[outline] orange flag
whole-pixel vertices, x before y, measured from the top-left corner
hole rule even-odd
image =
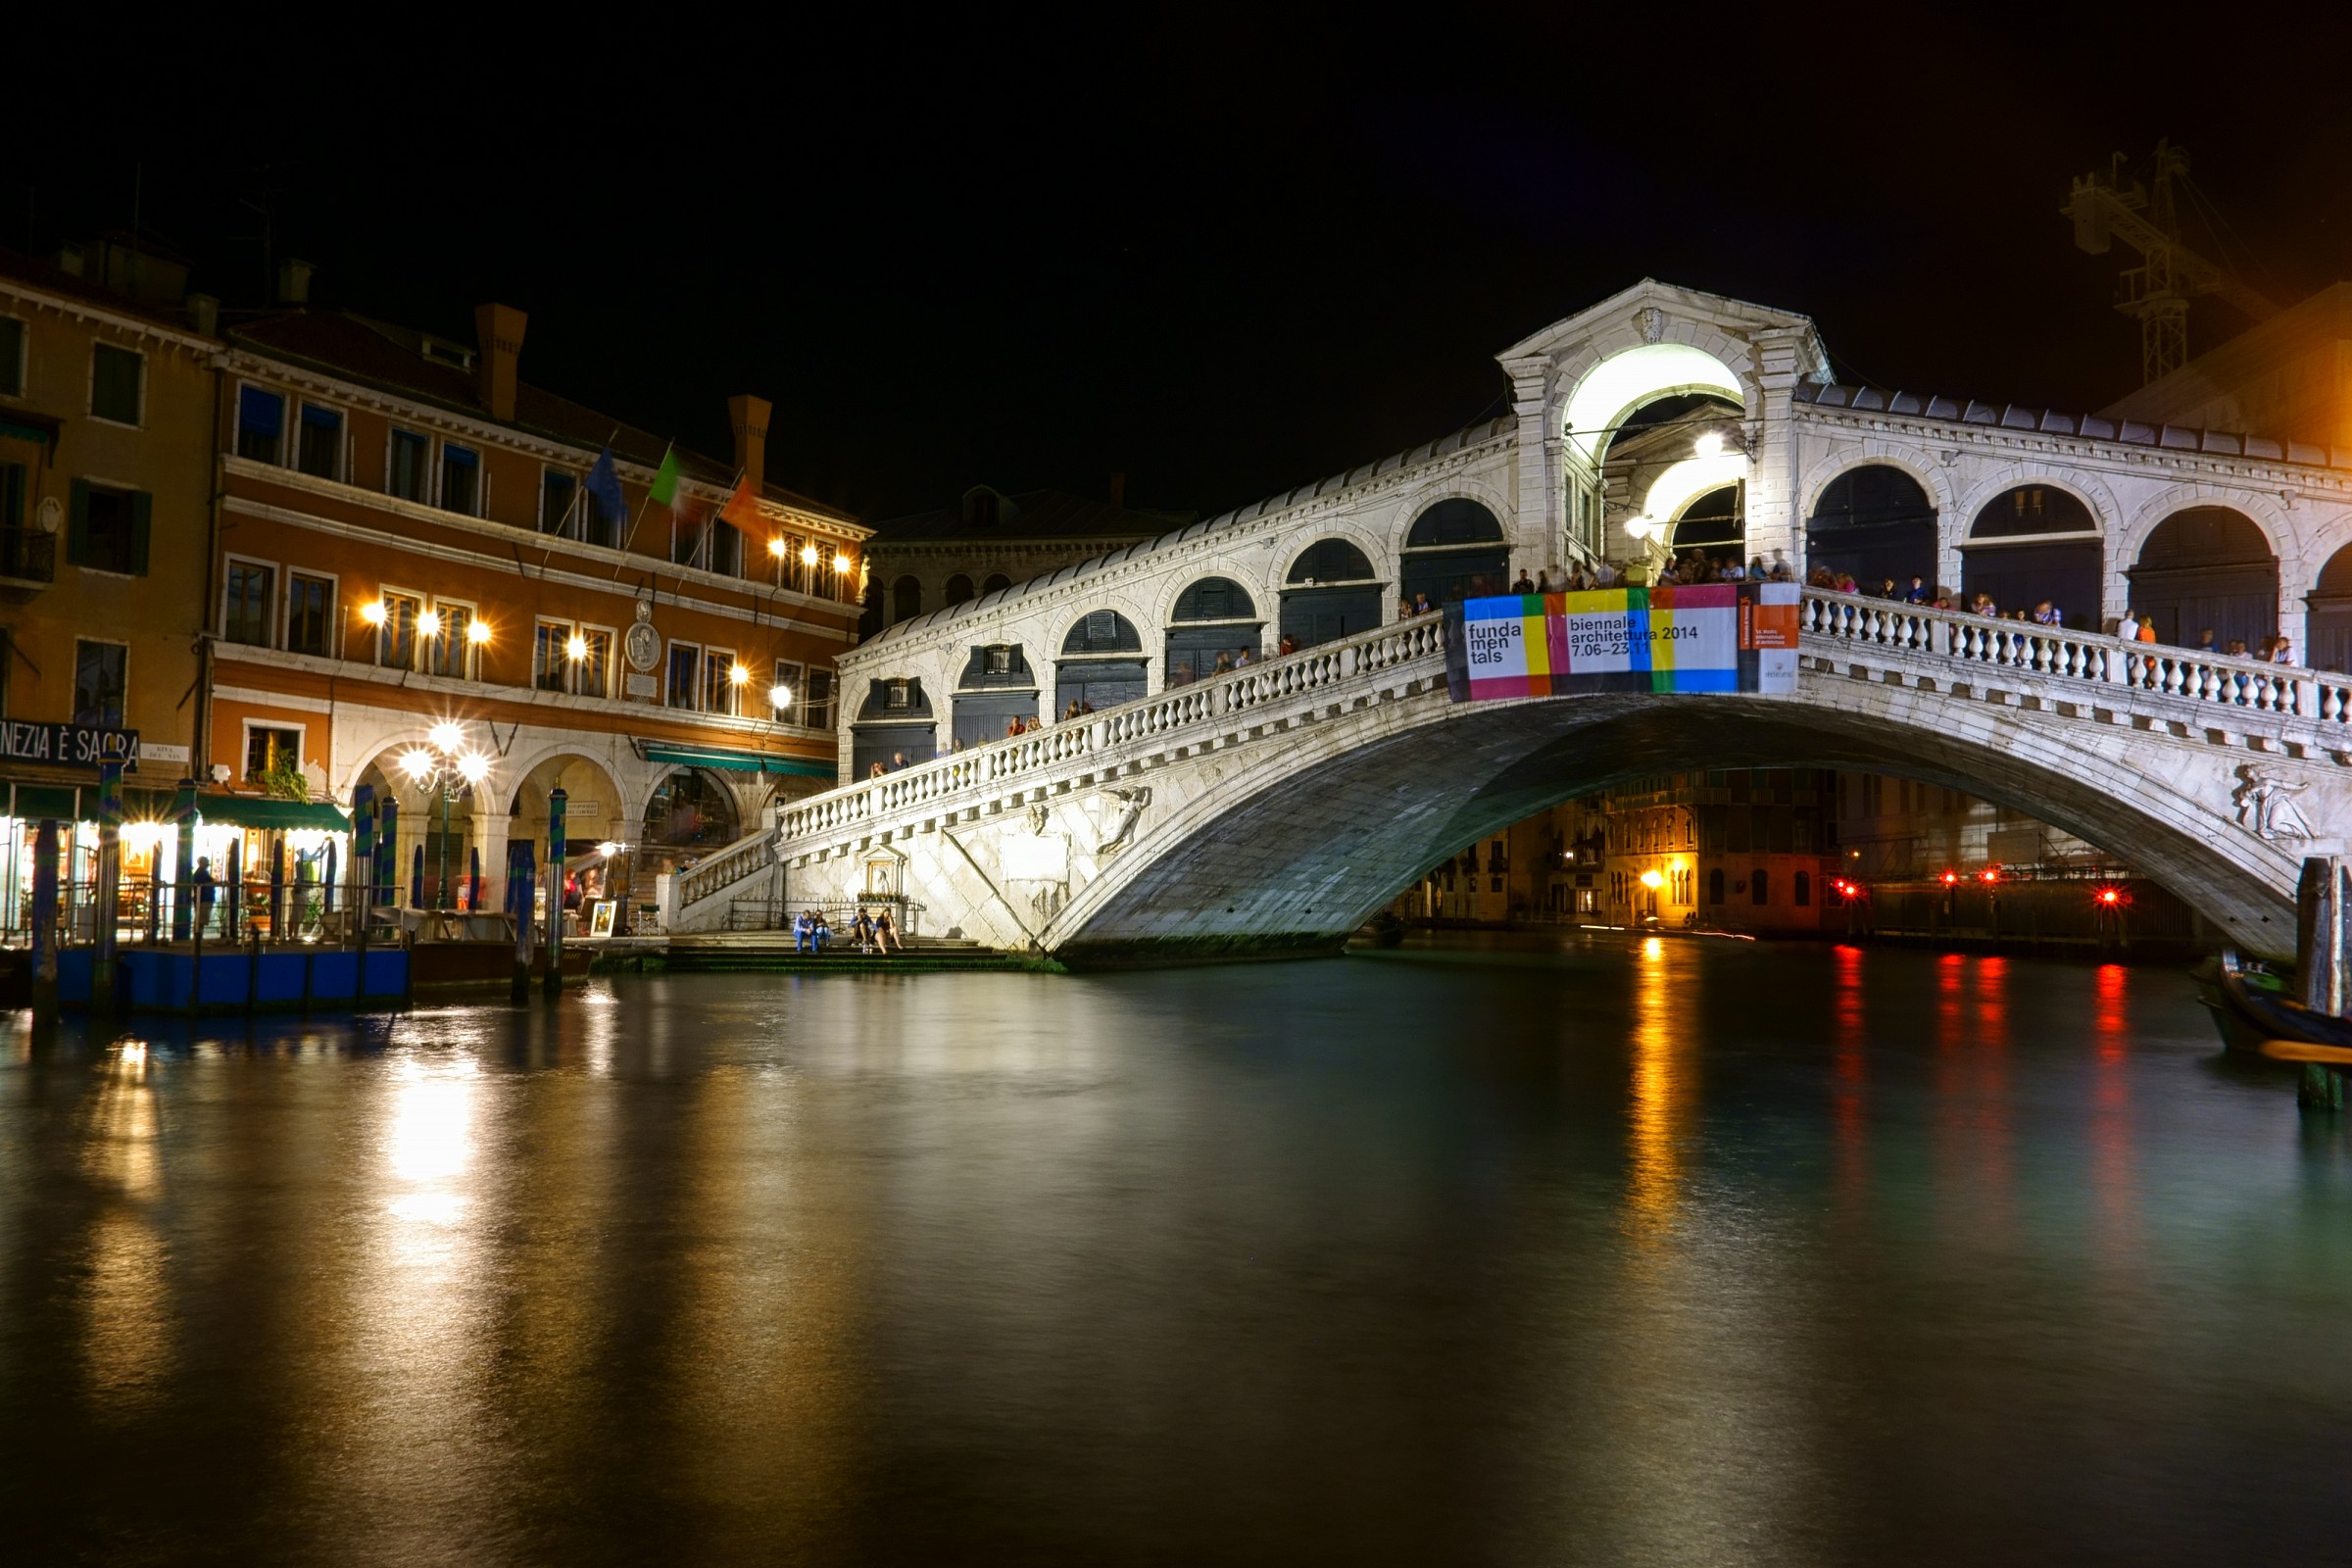
[[[739,482],[719,513],[721,519],[739,529],[749,528],[758,518],[758,498],[747,477]]]

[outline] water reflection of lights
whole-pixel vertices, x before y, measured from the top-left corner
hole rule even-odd
[[[1635,973],[1634,1024],[1630,1120],[1629,1220],[1637,1236],[1652,1240],[1671,1222],[1678,1199],[1681,1174],[1681,1119],[1690,1091],[1678,1058],[1675,998],[1663,940],[1653,936],[1643,940]]]
[[[114,1188],[121,1198],[97,1217],[90,1228],[82,1307],[84,1369],[95,1405],[113,1414],[135,1404],[160,1386],[170,1361],[172,1313],[167,1245],[145,1212],[145,1203],[161,1192],[160,1114],[145,1041],[122,1041],[101,1068],[82,1146],[83,1167],[95,1182]]]
[[[428,1066],[413,1059],[402,1063],[396,1073],[400,1080],[390,1137],[389,1161],[394,1175],[408,1182],[434,1182],[462,1173],[469,1159],[472,1102],[477,1067],[469,1058],[462,1058],[452,1064]]]

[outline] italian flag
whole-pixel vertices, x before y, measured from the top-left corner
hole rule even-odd
[[[673,444],[667,448],[648,492],[650,501],[667,508],[674,507],[680,483],[680,467]]]

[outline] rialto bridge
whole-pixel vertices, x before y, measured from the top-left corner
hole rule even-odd
[[[788,899],[898,891],[923,906],[923,927],[1084,961],[1329,946],[1451,853],[1551,804],[1632,777],[1697,766],[1813,764],[1908,775],[2016,808],[2108,850],[2170,887],[2253,950],[2291,950],[2295,876],[2303,854],[2340,852],[2352,827],[2352,738],[2345,676],[2114,639],[2108,629],[2128,606],[2152,618],[2170,645],[2214,627],[2225,644],[2283,635],[2339,666],[2352,650],[2351,454],[2266,439],[1838,386],[1806,318],[1645,281],[1505,351],[1514,415],[1149,542],[893,625],[843,659],[845,785],[780,809],[776,832],[703,862],[674,891],[676,929],[720,923],[728,902],[781,874]],[[1438,615],[1400,617],[1399,598],[1442,599],[1597,560],[1655,560],[1697,542],[1803,571],[1812,565],[2063,610],[2064,630],[1808,591],[1794,696],[1612,696],[1454,705],[1446,694]],[[1032,712],[1043,727],[1004,739],[1008,721]]]

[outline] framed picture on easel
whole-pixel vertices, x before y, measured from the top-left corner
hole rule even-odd
[[[591,936],[597,938],[610,938],[612,934],[617,900],[604,900],[596,902],[591,918]]]

